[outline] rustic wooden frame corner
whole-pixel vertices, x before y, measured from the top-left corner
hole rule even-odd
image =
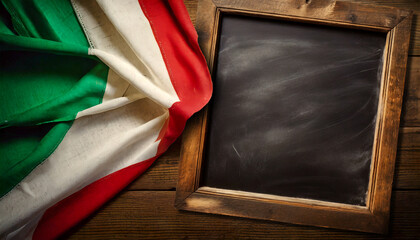
[[[367,206],[363,207],[352,205],[245,192],[199,186],[201,167],[207,124],[207,108],[198,113],[190,120],[184,133],[180,159],[179,174],[175,205],[178,209],[260,219],[265,219],[292,223],[377,233],[387,233],[388,227],[391,195],[399,127],[412,15],[411,11],[389,7],[365,5],[350,2],[325,0],[310,1],[304,0],[277,0],[260,2],[249,0],[238,1],[232,0],[200,0],[198,8],[197,28],[200,45],[211,73],[215,62],[220,14],[234,14],[282,19],[292,21],[329,25],[340,27],[362,29],[388,33],[384,53],[384,63],[372,160]]]

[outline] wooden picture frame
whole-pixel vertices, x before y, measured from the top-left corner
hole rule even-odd
[[[179,209],[184,210],[269,220],[299,224],[385,234],[388,229],[389,213],[402,101],[408,51],[412,12],[390,7],[374,6],[342,1],[318,0],[275,0],[269,1],[199,0],[196,28],[199,36],[199,42],[212,74],[214,70],[221,15],[228,14],[250,16],[332,26],[340,28],[351,28],[386,33],[386,40],[382,70],[381,86],[370,170],[370,178],[366,206],[359,206],[315,200],[263,194],[200,186],[200,180],[208,122],[208,107],[196,114],[189,122],[183,136],[181,151],[178,182],[175,205]]]

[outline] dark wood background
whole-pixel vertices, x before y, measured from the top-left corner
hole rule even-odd
[[[304,238],[345,239],[420,239],[420,18],[420,0],[354,0],[355,2],[374,3],[380,5],[394,6],[413,10],[414,14],[406,80],[403,110],[401,121],[399,141],[392,197],[390,231],[387,236],[296,225],[257,220],[179,211],[174,208],[175,191],[178,175],[178,165],[180,150],[180,139],[170,148],[167,153],[160,157],[149,170],[98,211],[66,234],[63,238],[78,239],[165,239],[169,238],[184,239],[236,239],[240,238],[251,239],[300,239]],[[184,0],[194,24],[196,16],[197,0]]]

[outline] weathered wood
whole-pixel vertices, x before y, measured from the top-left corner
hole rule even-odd
[[[180,211],[176,210],[173,205],[175,195],[174,191],[129,191],[122,194],[113,200],[93,216],[86,224],[81,226],[69,239],[193,239],[303,239],[383,239],[387,238],[398,239],[420,239],[420,233],[420,210],[419,206],[420,200],[420,192],[406,191],[397,191],[393,193],[390,233],[388,237],[379,235],[302,226],[248,219]]]
[[[410,57],[408,62],[404,98],[402,113],[401,120],[401,126],[420,126],[420,57]]]
[[[420,149],[412,149],[410,150],[401,150],[397,153],[396,170],[394,182],[394,189],[415,189],[420,190]]]
[[[202,116],[206,114],[206,111],[201,111],[196,114],[188,121],[189,127],[185,129],[182,140],[182,145],[181,149],[180,158],[190,159],[186,161],[180,162],[178,179],[176,195],[176,205],[180,204],[184,199],[197,189],[198,185],[199,177],[199,171],[201,170],[201,159],[202,157],[200,153],[202,152],[204,137],[204,130],[205,124],[202,124],[206,119]],[[200,161],[196,161],[198,158]],[[194,172],[194,174],[190,173]]]
[[[197,10],[196,12],[197,6],[197,0],[184,0],[184,3],[190,16],[190,18],[193,24],[195,24],[196,20],[196,18]]]
[[[397,7],[399,8],[408,9],[414,11],[412,26],[411,32],[410,49],[409,54],[412,55],[420,55],[420,26],[419,21],[420,21],[419,17],[420,13],[420,2],[417,0],[395,0],[391,1],[387,0],[352,0],[350,1],[356,2],[372,4],[377,4],[377,5]]]
[[[385,6],[397,7],[407,9],[414,11],[411,33],[410,48],[409,55],[420,55],[420,21],[419,17],[420,13],[420,3],[416,0],[397,0],[393,1],[375,0],[353,0],[353,2],[360,2],[366,4],[375,4]],[[196,14],[197,0],[183,0],[189,13],[192,21],[195,25],[196,19]]]
[[[409,9],[413,11],[420,11],[420,5],[418,0],[391,0],[393,1],[387,0],[348,0],[348,1],[364,3],[376,4],[379,5],[396,7],[405,9]]]
[[[420,21],[419,17],[420,13],[420,6],[419,8],[420,3],[416,0],[400,0],[394,1],[372,0],[352,0],[355,2],[359,2],[363,3],[374,4],[385,6],[397,7],[407,9],[414,10],[413,21],[413,25],[411,29],[411,33],[410,48],[409,55],[420,55]],[[197,5],[197,0],[184,0],[185,6],[186,6],[192,22],[195,24],[197,15],[196,9]]]
[[[202,52],[206,59],[209,69],[212,69],[213,62],[211,57],[212,53],[211,49],[216,45],[214,43],[212,46],[212,40],[215,36],[217,27],[215,27],[218,23],[218,21],[212,21],[208,22],[207,19],[217,18],[219,16],[215,16],[216,12],[216,6],[210,1],[201,1],[197,6],[197,12],[200,12],[200,17],[196,20],[195,25],[198,35],[198,41]]]
[[[400,150],[415,149],[420,149],[420,127],[401,127],[399,133],[399,141],[398,145]]]
[[[420,23],[419,25],[420,5],[417,0],[400,0],[394,1],[372,0],[353,0],[354,2],[358,2],[371,4],[375,4],[379,5],[396,7],[408,9],[414,11],[412,27],[411,34],[410,46],[409,55],[420,55]],[[183,0],[189,13],[191,19],[194,24],[196,23],[196,14],[197,0]]]
[[[385,6],[397,7],[407,9],[414,11],[411,33],[410,48],[409,55],[420,55],[420,17],[419,19],[420,11],[419,2],[416,0],[397,0],[393,1],[375,0],[351,0],[354,2],[358,2],[366,4],[375,4]],[[190,15],[192,22],[195,23],[196,19],[196,12],[197,0],[183,0],[186,6]]]
[[[420,10],[418,6],[419,4],[417,0],[399,0],[395,1],[373,0],[375,1],[367,0],[347,0],[350,2],[359,2],[365,4],[374,4],[378,6],[384,6],[397,7],[405,9],[414,10],[413,23],[413,27],[411,31],[410,55],[420,55],[420,31],[419,16]],[[313,1],[314,3],[319,2],[316,8],[317,10],[321,4],[321,6],[328,1]],[[372,13],[367,14],[368,17],[375,18],[375,16],[371,16]],[[266,3],[259,1],[258,4],[263,5]],[[299,1],[296,2],[296,7],[298,7]],[[344,6],[339,8],[345,8]],[[281,7],[283,6],[279,6],[279,8]],[[306,1],[301,1],[304,2]]]
[[[406,71],[407,59],[407,54],[409,46],[409,38],[411,23],[411,15],[403,20],[393,29],[388,33],[389,39],[389,59],[385,60],[384,77],[385,81],[383,87],[385,95],[382,95],[384,107],[379,111],[383,111],[383,118],[379,118],[379,132],[377,154],[377,159],[373,158],[371,170],[372,173],[371,178],[370,201],[369,208],[372,213],[378,217],[378,225],[382,225],[384,230],[386,230],[390,211],[390,202],[394,172],[401,112]]]
[[[399,9],[382,5],[377,5],[373,8],[367,2],[364,4],[358,4],[348,1],[320,0],[316,1],[296,0],[291,1],[285,0],[274,4],[271,0],[262,0],[257,2],[253,1],[236,1],[214,0],[215,4],[219,7],[231,9],[241,9],[241,11],[249,11],[261,13],[267,13],[270,15],[273,13],[292,16],[296,16],[311,20],[316,19],[323,20],[319,22],[328,22],[332,21],[336,23],[341,23],[360,26],[363,25],[369,25],[374,27],[393,29],[400,21],[410,14],[403,9]]]
[[[160,157],[155,161],[151,167],[136,180],[128,186],[127,190],[166,190],[175,189],[177,181],[178,175],[178,168],[180,149],[180,139],[179,139]]]

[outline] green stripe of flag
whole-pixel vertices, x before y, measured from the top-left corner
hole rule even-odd
[[[88,43],[71,5],[68,0],[3,0],[0,9],[0,139],[0,197],[7,193],[53,152],[62,140],[69,129],[78,112],[101,103],[106,85],[108,67],[94,57],[88,55]]]

